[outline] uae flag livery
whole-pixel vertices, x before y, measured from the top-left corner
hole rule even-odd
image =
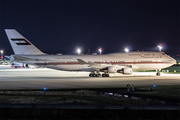
[[[18,45],[31,45],[31,43],[29,43],[26,39],[22,38],[11,38],[12,41]]]

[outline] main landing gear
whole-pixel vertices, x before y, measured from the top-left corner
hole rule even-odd
[[[99,73],[95,73],[93,72],[89,74],[89,77],[100,77],[102,75]]]
[[[102,74],[102,77],[109,77],[109,74]]]
[[[156,76],[160,76],[160,71],[162,70],[158,69],[157,70]]]
[[[91,72],[89,75],[89,77],[100,77],[101,75],[100,73]],[[102,75],[102,77],[109,77],[109,74],[105,74],[107,73],[103,74]]]

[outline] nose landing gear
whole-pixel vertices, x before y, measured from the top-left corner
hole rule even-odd
[[[157,69],[157,71],[156,76],[160,76],[160,73],[161,69]]]
[[[155,76],[160,76],[160,72],[159,72],[155,74],[157,75]]]

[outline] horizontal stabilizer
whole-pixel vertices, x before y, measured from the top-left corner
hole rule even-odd
[[[6,58],[11,59],[11,57],[9,56],[3,56]]]

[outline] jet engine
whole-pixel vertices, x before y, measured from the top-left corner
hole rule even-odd
[[[127,74],[132,74],[133,71],[132,68],[122,68],[121,70],[117,70],[118,73]]]
[[[108,69],[108,73],[116,73],[117,72],[117,68],[114,66],[109,66]]]
[[[100,72],[112,73],[116,73],[117,72],[117,68],[114,66],[110,66],[102,69],[100,69]]]

